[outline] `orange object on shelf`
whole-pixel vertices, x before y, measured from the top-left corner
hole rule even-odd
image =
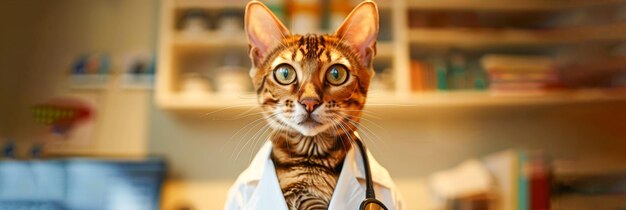
[[[412,60],[414,61],[411,61],[410,69],[411,87],[411,91],[416,92],[420,92],[424,91],[429,90],[431,86],[428,83],[432,81],[430,80],[429,79],[429,66],[426,64],[416,60]]]
[[[287,3],[289,9],[287,14],[290,20],[290,29],[293,34],[303,34],[315,32],[321,28],[322,5],[320,0],[288,0]]]

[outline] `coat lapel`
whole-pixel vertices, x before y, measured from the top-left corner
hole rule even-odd
[[[336,187],[329,205],[329,210],[335,210],[358,209],[361,203],[365,198],[365,174],[363,164],[364,164],[361,158],[361,151],[353,147],[346,156],[342,170]],[[391,179],[387,171],[376,161],[368,150],[366,150],[369,158],[369,162],[372,174],[373,182],[381,187],[390,189],[393,185]],[[377,196],[381,196],[378,193]]]
[[[280,187],[273,162],[269,157],[271,152],[271,143],[267,142],[262,148],[254,159],[250,173],[244,182],[252,182],[259,181],[256,189],[243,209],[250,210],[272,209],[273,210],[288,210],[288,208]],[[353,147],[346,156],[339,178],[329,205],[329,210],[338,210],[357,209],[365,197],[365,184],[360,182],[359,179],[363,180],[365,178],[362,166],[363,163],[360,157],[360,151]],[[371,155],[368,150],[373,177],[373,181],[380,186],[389,188],[392,184],[391,179],[388,173]]]
[[[358,209],[360,203],[364,200],[365,196],[365,187],[359,183],[356,177],[358,176],[355,170],[359,168],[355,165],[354,154],[354,149],[351,149],[344,160],[344,164],[332,197],[329,206],[329,210],[335,210]]]
[[[285,199],[284,198],[276,175],[274,166],[270,158],[269,157],[269,153],[265,156],[266,160],[257,188],[251,197],[248,203],[244,209],[249,210],[259,210],[263,209],[282,210],[288,210]]]

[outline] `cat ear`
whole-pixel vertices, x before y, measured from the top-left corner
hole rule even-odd
[[[335,33],[336,37],[354,47],[358,51],[361,64],[366,67],[369,67],[376,50],[376,41],[379,29],[379,19],[377,6],[374,2],[366,1],[359,4],[348,16],[344,22]]]
[[[274,46],[278,45],[283,38],[290,35],[289,31],[286,28],[274,14],[262,3],[258,1],[252,1],[246,6],[245,17],[245,28],[247,35],[248,41],[251,47],[250,50],[250,54],[255,66],[260,64],[259,62],[265,57]]]

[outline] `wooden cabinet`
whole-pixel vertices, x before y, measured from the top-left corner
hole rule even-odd
[[[378,54],[375,60],[375,65],[380,85],[376,85],[371,89],[368,104],[372,107],[413,106],[539,104],[593,102],[611,100],[623,100],[625,94],[601,89],[586,89],[566,90],[538,95],[501,96],[492,94],[488,91],[460,90],[416,92],[412,89],[411,62],[415,54],[427,52],[444,52],[450,50],[465,50],[487,52],[493,49],[528,48],[540,48],[544,51],[552,51],[561,47],[583,43],[617,43],[626,41],[626,27],[623,23],[597,24],[580,27],[538,29],[532,28],[497,28],[483,27],[479,25],[471,27],[412,27],[411,16],[431,12],[446,12],[451,13],[468,11],[475,13],[485,12],[497,17],[520,13],[529,17],[538,14],[559,15],[586,9],[607,6],[625,7],[626,1],[616,0],[598,2],[581,0],[563,2],[557,1],[531,0],[520,1],[504,0],[485,1],[475,0],[386,0],[377,2],[380,8],[381,18],[381,33],[378,43]],[[243,30],[225,35],[218,30],[221,19],[227,14],[243,23],[243,11],[247,2],[242,0],[225,1],[211,0],[163,0],[160,15],[160,40],[157,84],[155,89],[157,104],[164,109],[175,110],[207,110],[238,106],[255,106],[257,96],[251,91],[232,93],[220,93],[216,79],[221,63],[228,62],[226,56],[236,57],[241,75],[246,73],[250,66],[247,55],[248,44]],[[203,11],[209,23],[208,30],[199,35],[189,36],[185,34],[183,21],[190,11]],[[199,77],[206,87],[190,95],[186,93],[188,84],[196,81],[187,66],[194,56],[204,57],[206,63]],[[507,20],[515,23],[516,19]]]

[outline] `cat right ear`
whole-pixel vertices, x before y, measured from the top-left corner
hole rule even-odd
[[[262,3],[258,1],[252,1],[247,4],[245,12],[245,28],[250,46],[250,56],[253,62],[253,65],[258,66],[260,63],[268,54],[271,49],[280,43],[283,38],[290,35],[289,31],[287,29],[273,13]]]
[[[336,32],[334,36],[347,43],[356,49],[360,56],[359,57],[361,64],[366,67],[370,67],[372,59],[376,52],[376,41],[379,29],[379,15],[377,5],[371,1],[365,1],[356,6]]]

